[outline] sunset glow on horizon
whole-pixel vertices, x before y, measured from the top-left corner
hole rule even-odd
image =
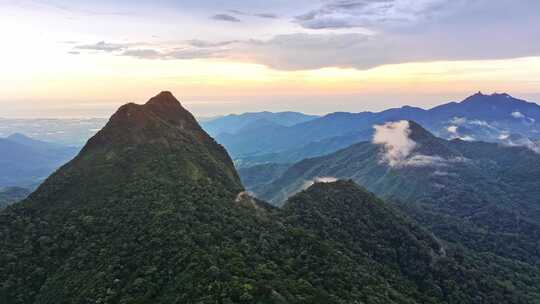
[[[286,1],[255,2],[235,1],[225,4],[208,0],[198,6],[190,1],[180,4],[165,0],[150,11],[148,2],[112,6],[105,1],[1,1],[0,33],[6,42],[0,50],[0,96],[1,117],[106,117],[118,106],[128,101],[142,102],[162,90],[170,90],[199,116],[267,110],[293,110],[319,114],[336,111],[380,110],[405,104],[428,107],[452,100],[460,100],[477,91],[503,92],[534,101],[540,100],[540,42],[529,39],[540,32],[530,25],[536,20],[535,9],[525,5],[540,6],[533,1],[510,7],[513,2],[503,1],[489,7],[486,1],[476,1],[476,6],[463,8],[458,3],[450,4],[440,0],[420,1],[428,4],[404,10],[396,0],[396,8],[382,12],[401,16],[405,21],[393,25],[353,18],[359,12],[347,12],[344,7],[330,6],[330,1],[300,1],[292,6]],[[450,30],[450,19],[461,15],[463,24],[488,23],[494,32],[504,26],[498,15],[505,9],[519,11],[524,19],[522,27],[510,26],[507,33],[492,33],[473,26],[468,33],[463,29]],[[308,23],[302,15],[322,7],[332,15],[315,17]],[[462,42],[453,53],[445,50],[445,46],[459,41],[456,35],[461,30]],[[477,48],[485,43],[487,48],[498,44],[500,48],[479,56]],[[469,14],[472,8],[485,14],[476,22]],[[328,24],[329,20],[336,21],[339,16],[349,23]],[[429,4],[439,3],[440,12],[426,12],[434,9]],[[432,25],[431,30],[422,30],[426,23]],[[510,40],[515,46],[502,45]]]

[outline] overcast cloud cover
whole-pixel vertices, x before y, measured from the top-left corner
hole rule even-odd
[[[185,37],[168,37],[167,41],[152,39],[126,42],[110,40],[106,35],[97,41],[84,41],[74,46],[74,51],[112,52],[118,55],[150,59],[174,60],[208,58],[223,58],[246,62],[260,63],[276,69],[287,70],[314,69],[328,67],[341,67],[365,69],[387,64],[444,60],[471,60],[515,58],[540,55],[540,1],[531,0],[333,0],[288,2],[277,0],[265,1],[264,5],[256,1],[237,0],[224,3],[215,1],[183,1],[179,3],[164,1],[156,4],[156,14],[162,11],[173,12],[184,12],[189,18],[174,21],[180,26],[188,21],[217,31],[187,31]],[[66,10],[101,12],[130,12],[136,17],[145,6],[143,2],[109,5],[102,2],[98,5],[79,0],[69,4],[55,4]]]

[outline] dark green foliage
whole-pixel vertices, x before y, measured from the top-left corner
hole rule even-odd
[[[438,240],[367,191],[350,181],[339,181],[335,183],[318,183],[288,200],[283,208],[283,215],[288,222],[298,225],[326,240],[336,242],[335,247],[347,252],[353,259],[358,260],[368,257],[377,263],[379,269],[386,277],[399,278],[406,282],[395,282],[392,286],[405,286],[410,291],[415,290],[419,293],[414,296],[423,303],[446,301],[450,303],[461,303],[490,299],[487,303],[504,303],[517,301],[516,295],[511,295],[517,286],[529,301],[540,301],[539,289],[535,286],[540,282],[540,273],[538,269],[524,264],[505,260],[492,255],[477,255]],[[529,289],[528,284],[533,284]]]
[[[448,241],[460,243],[477,251],[495,253],[504,257],[516,259],[540,266],[540,155],[526,148],[501,146],[496,144],[456,140],[448,141],[435,137],[411,121],[411,137],[418,145],[413,154],[434,156],[457,161],[421,166],[390,167],[381,161],[382,147],[366,142],[357,144],[327,156],[304,160],[294,165],[274,182],[255,189],[258,196],[279,205],[290,195],[301,189],[305,182],[320,176],[331,176],[343,179],[352,179],[387,200],[397,203],[403,210],[440,237]]]
[[[277,303],[403,303],[532,303],[537,302],[540,283],[537,270],[526,265],[491,257],[479,257],[466,251],[450,249],[373,196],[351,182],[317,184],[294,198],[281,210],[246,196],[230,159],[224,149],[203,132],[193,118],[167,91],[152,99],[144,106],[128,105],[121,108],[111,119],[105,128],[93,137],[77,157],[54,174],[27,199],[0,212],[0,303]]]

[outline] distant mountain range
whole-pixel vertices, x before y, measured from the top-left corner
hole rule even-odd
[[[38,185],[54,171],[66,162],[75,156],[79,149],[75,147],[69,147],[33,139],[21,134],[16,133],[4,138],[0,138],[0,187],[13,186],[18,186],[26,188],[34,188]]]
[[[122,106],[111,118],[105,127],[90,139],[78,155],[54,173],[29,197],[0,211],[0,303],[266,303],[270,304],[299,303],[386,303],[390,304],[435,303],[535,303],[540,293],[540,270],[533,265],[498,256],[490,252],[479,252],[440,239],[373,194],[351,181],[320,180],[288,200],[280,209],[247,195],[227,152],[206,133],[170,92],[162,92],[143,105],[129,104]],[[428,134],[411,131],[413,141],[439,143],[430,151],[449,161],[461,153],[467,158],[466,149],[454,151]],[[408,151],[415,150],[405,140],[399,147]]]
[[[262,182],[245,185],[260,198],[280,206],[290,196],[319,180],[351,179],[383,198],[397,203],[410,215],[444,239],[460,243],[481,251],[490,251],[505,256],[540,265],[538,241],[540,237],[540,155],[525,147],[508,147],[495,143],[471,142],[458,139],[446,140],[434,136],[413,121],[400,121],[377,126],[373,141],[359,143],[329,155],[303,160],[293,165],[279,177],[269,181],[263,167],[253,171],[242,169],[239,173],[249,173],[243,180],[258,181],[257,177],[262,176]]]
[[[266,112],[257,112],[238,114],[233,114],[202,122],[202,127],[212,136],[227,136],[224,134],[232,135],[247,130],[256,129],[262,127],[270,127],[283,126],[287,127],[319,118],[319,116],[305,114],[297,112],[278,112],[276,113],[264,111]]]
[[[20,133],[32,138],[48,142],[55,143],[66,146],[71,146],[82,147],[86,141],[105,125],[108,119],[99,118],[77,119],[47,119],[43,118],[37,119],[16,119],[0,118],[0,137],[5,137],[15,133]]]
[[[428,110],[406,106],[376,113],[372,112],[351,113],[337,112],[289,126],[273,124],[245,126],[234,133],[222,133],[215,129],[216,139],[226,147],[240,167],[269,162],[290,163],[306,158],[327,154],[361,141],[370,139],[373,132],[372,125],[394,120],[412,120],[419,123],[437,136],[448,139],[458,138],[469,141],[473,140],[505,143],[509,145],[526,146],[540,151],[537,141],[540,137],[540,105],[514,98],[507,94],[498,94],[486,95],[479,92],[458,103],[452,102]]]

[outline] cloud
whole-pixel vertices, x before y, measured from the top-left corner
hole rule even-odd
[[[505,140],[509,138],[510,136],[511,135],[507,132],[501,132],[498,137],[499,140]]]
[[[402,161],[401,166],[421,167],[432,166],[446,166],[446,160],[443,158],[439,156],[419,155],[415,155],[411,157]]]
[[[257,45],[246,45],[243,50],[251,60],[280,70],[298,70],[331,67],[353,68],[363,70],[387,64],[396,64],[412,62],[501,59],[540,55],[540,29],[536,26],[540,10],[540,1],[525,0],[518,5],[514,2],[507,0],[494,1],[480,0],[471,1],[459,0],[424,0],[420,1],[400,0],[363,1],[358,0],[326,0],[322,6],[295,17],[294,22],[311,31],[300,33],[290,33],[277,35]],[[519,24],[504,16],[518,15],[523,22]],[[490,31],[481,30],[490,27]],[[534,7],[535,12],[530,11]]]
[[[514,112],[513,113],[512,111],[511,116],[517,119],[521,118],[525,118],[526,116],[521,113],[522,112],[516,111]]]
[[[338,180],[337,178],[333,177],[316,177],[314,180],[315,183],[330,183],[337,182]]]
[[[467,119],[463,117],[454,117],[450,122],[453,124],[461,125],[466,123],[467,121]]]
[[[485,0],[417,0],[324,0],[305,8],[292,22],[304,29],[293,28],[272,36],[252,30],[249,35],[230,41],[209,41],[194,39],[191,43],[184,41],[178,42],[180,48],[186,45],[198,48],[222,48],[227,47],[227,51],[209,52],[227,60],[262,64],[277,70],[306,70],[330,67],[349,68],[363,70],[389,64],[438,61],[504,59],[540,55],[540,29],[537,25],[540,13],[540,1],[524,0],[518,3],[508,0],[489,1]],[[250,17],[272,18],[278,16],[268,13],[254,13],[247,8],[243,10],[231,10],[212,16],[214,20],[237,23],[245,16]],[[152,56],[151,59],[182,59],[191,56],[173,56],[160,45],[156,45],[153,49],[163,56]],[[87,48],[113,50],[121,45],[89,45]],[[213,57],[207,52],[193,52],[189,55],[201,54],[201,58]],[[520,16],[520,22],[503,16]]]
[[[501,132],[498,128],[485,121],[476,119],[472,120],[469,120],[463,117],[455,117],[448,122],[453,125],[448,126],[446,130],[450,133],[449,139],[459,139],[465,141],[474,141],[476,140],[474,136],[470,134],[463,134],[460,130],[460,126],[466,126],[466,128],[461,128],[461,130],[470,128],[471,126],[477,130],[479,126],[489,130],[491,132],[495,132],[495,135]]]
[[[192,46],[200,48],[206,48],[221,47],[226,46],[237,43],[238,43],[242,42],[237,40],[224,41],[214,42],[196,39],[192,39],[194,40],[188,40],[187,43]]]
[[[382,145],[384,149],[379,163],[384,163],[391,167],[397,168],[410,167],[445,167],[452,164],[468,162],[469,160],[463,157],[446,158],[436,155],[415,154],[414,151],[420,145],[410,138],[411,131],[409,121],[401,120],[403,121],[388,122],[382,125],[374,125],[375,132],[372,140],[373,144]]]
[[[212,58],[219,58],[224,56],[224,51],[219,49],[214,49],[206,48],[202,49],[190,48],[177,48],[169,50],[159,51],[152,49],[140,49],[128,50],[124,51],[121,55],[135,57],[143,59],[151,59],[174,60],[187,60],[191,59]]]
[[[516,119],[520,119],[524,120],[529,123],[534,123],[537,121],[533,118],[529,117],[522,113],[518,111],[515,111],[511,113],[511,116]]]
[[[325,29],[365,27],[370,27],[379,28],[387,26],[404,25],[415,23],[450,14],[454,10],[463,7],[467,1],[459,0],[450,1],[444,0],[424,0],[420,1],[402,0],[328,0],[320,7],[298,16],[295,19],[297,23],[306,28],[311,29]]]
[[[280,18],[277,15],[269,13],[257,13],[252,16],[254,16],[262,18],[271,19],[275,19]]]
[[[200,40],[190,40],[181,42],[174,46],[163,48],[158,45],[154,45],[150,43],[138,43],[122,44],[99,42],[94,44],[80,45],[75,47],[72,52],[80,53],[81,50],[96,51],[100,52],[113,53],[120,56],[127,56],[142,59],[180,60],[198,59],[207,58],[224,58],[228,52],[227,46],[238,42],[236,41],[212,42]]]
[[[409,122],[405,120],[394,122],[389,122],[382,125],[375,125],[374,127],[375,131],[372,143],[384,146],[384,153],[381,161],[388,163],[390,167],[398,166],[404,163],[407,158],[412,152],[416,146],[416,142],[410,139],[409,136],[411,132]]]
[[[262,18],[267,19],[275,19],[279,18],[278,15],[270,13],[251,13],[243,11],[237,10],[229,10],[229,12],[236,15],[245,16],[249,16]]]
[[[503,145],[515,147],[524,147],[538,154],[540,154],[540,142],[536,141],[534,141],[526,137],[518,136],[510,136],[510,135],[505,137],[503,141]]]
[[[336,182],[339,180],[337,178],[333,177],[326,176],[324,177],[316,177],[312,180],[304,181],[304,182],[299,190],[300,191],[306,190],[307,189],[313,185],[317,183],[331,183]]]
[[[473,136],[469,135],[464,135],[456,138],[464,141],[475,141],[475,138]]]
[[[75,46],[75,49],[84,50],[91,50],[109,52],[119,51],[128,48],[128,45],[124,44],[107,43],[104,41],[100,41],[100,42],[93,44],[81,45]]]
[[[162,57],[161,53],[153,49],[133,49],[131,50],[127,50],[122,53],[122,55],[146,59],[154,59]]]
[[[227,14],[217,14],[210,17],[210,18],[214,20],[221,21],[237,23],[241,22],[241,20],[231,15]]]
[[[453,164],[464,163],[471,161],[467,158],[461,157],[445,158],[436,155],[434,156],[418,154],[411,157],[407,159],[400,164],[403,167],[447,167]]]
[[[450,126],[448,126],[447,129],[448,132],[454,134],[458,134],[458,126],[452,125]]]

